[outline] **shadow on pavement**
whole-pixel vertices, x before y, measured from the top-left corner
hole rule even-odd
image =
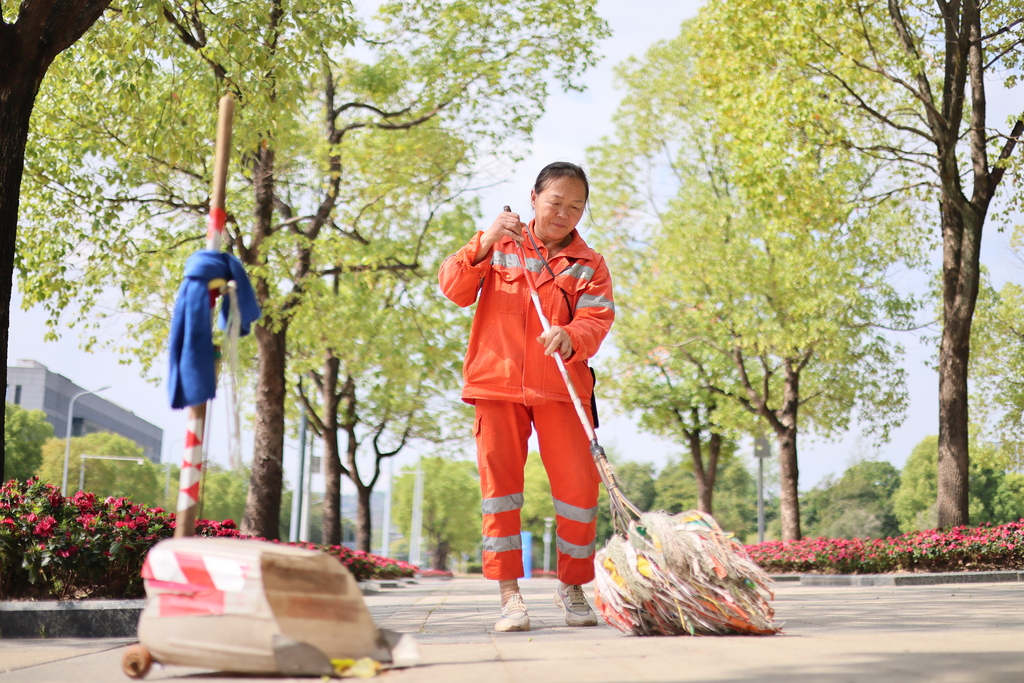
[[[719,679],[723,683],[737,683],[741,681],[756,681],[760,683],[850,683],[861,682],[880,683],[918,681],[958,683],[978,682],[989,683],[1020,683],[1024,678],[1024,652],[949,652],[937,653],[850,654],[849,657],[863,657],[863,661],[841,665],[840,671],[821,671],[821,665],[804,667],[797,663],[783,667],[758,669],[752,661],[748,673],[739,678]]]

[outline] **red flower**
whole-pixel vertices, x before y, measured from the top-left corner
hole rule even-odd
[[[53,534],[53,529],[56,524],[55,518],[51,516],[47,516],[36,525],[33,531],[34,535],[42,537],[51,537]]]

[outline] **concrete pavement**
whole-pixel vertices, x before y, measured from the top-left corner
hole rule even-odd
[[[481,579],[457,579],[450,581],[424,581],[417,585],[387,590],[365,599],[380,626],[416,634],[424,657],[424,666],[384,674],[382,680],[403,683],[500,681],[534,683],[573,681],[754,681],[808,683],[935,681],[950,683],[1024,681],[1024,584],[995,584],[824,588],[779,585],[775,607],[787,634],[773,637],[641,638],[626,636],[604,625],[589,629],[567,628],[551,599],[555,584],[552,579],[522,582],[534,629],[529,633],[497,634],[490,630],[497,615],[496,586]],[[0,683],[66,681],[86,683],[128,680],[120,672],[121,640],[78,640],[74,641],[0,641],[0,673]],[[152,672],[147,680],[224,681],[223,677],[196,669],[170,667]]]

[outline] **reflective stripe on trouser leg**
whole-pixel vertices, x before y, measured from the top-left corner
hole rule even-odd
[[[484,576],[489,579],[502,580],[523,577],[520,513],[523,501],[524,470],[527,454],[527,441],[532,430],[529,411],[524,405],[514,403],[479,399],[476,404],[476,418],[475,431],[482,497],[483,559]]]
[[[557,520],[556,539],[558,578],[566,584],[585,584],[594,579],[593,557],[595,548],[599,477],[589,449],[589,441],[570,402],[549,402],[534,408],[534,420],[542,457],[551,484]],[[585,406],[589,415],[589,406]]]

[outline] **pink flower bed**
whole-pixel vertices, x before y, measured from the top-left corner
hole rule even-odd
[[[27,482],[9,481],[0,488],[0,599],[134,598],[144,595],[140,571],[143,560],[150,547],[160,540],[172,536],[175,526],[175,515],[159,508],[134,504],[123,498],[97,499],[93,493],[77,492],[73,497],[63,498],[58,488],[34,479]],[[326,552],[343,563],[357,579],[410,577],[419,569],[411,564],[337,546],[317,546],[307,542],[294,545]],[[254,538],[242,535],[232,520],[217,521],[201,520],[196,523],[196,535],[208,537]]]
[[[1024,520],[996,526],[986,524],[976,527],[958,527],[947,530],[934,530],[915,532],[884,539],[845,539],[809,538],[798,541],[770,541],[745,547],[749,554],[762,568],[771,573],[805,573],[840,574],[1024,569]]]
[[[426,578],[452,578],[454,574],[450,571],[433,569],[426,569],[418,572],[418,576]]]

